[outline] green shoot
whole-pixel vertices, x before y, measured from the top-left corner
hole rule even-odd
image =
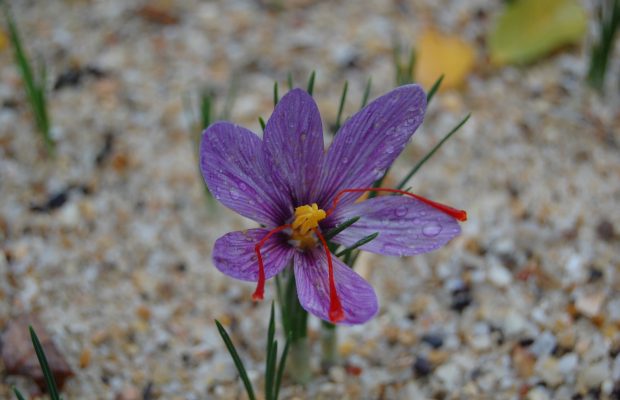
[[[338,253],[337,252],[336,257],[339,257],[348,253],[350,254],[352,251],[368,243],[376,238],[379,234],[379,232],[375,232],[375,233],[369,235],[363,238],[356,242],[352,245],[344,249]]]
[[[443,80],[445,75],[443,73],[435,82],[427,94],[427,108],[436,93],[439,89]]]
[[[40,365],[45,379],[46,384],[51,400],[62,400],[60,395],[52,372],[50,368],[42,346],[32,326],[30,326],[29,329],[33,345]]]
[[[402,180],[396,188],[401,190],[407,183],[417,172],[439,149],[447,140],[451,138],[453,134],[457,132],[468,120],[471,116],[471,114],[467,114],[462,120],[435,145],[431,151],[426,154],[421,161],[417,163],[407,175]]]
[[[342,114],[345,102],[346,102],[346,98],[348,89],[348,81],[345,81],[345,82],[341,96],[337,115],[336,123],[334,129],[334,133],[337,133],[341,126],[341,122]]]
[[[273,93],[273,97],[274,109],[279,101],[278,82],[276,81],[274,82]]]
[[[616,33],[620,24],[620,0],[604,0],[598,3],[597,15],[599,34],[598,42],[594,44],[592,50],[587,80],[592,87],[600,92],[603,90],[606,72],[610,57],[614,47],[613,45]]]
[[[372,78],[369,78],[366,85],[363,95],[361,103],[360,108],[361,109],[365,107],[368,101],[371,90],[372,80]]]
[[[324,237],[327,242],[338,234],[352,225],[360,219],[360,216],[350,218],[341,224],[331,229],[324,234]]]
[[[231,356],[246,390],[247,395],[250,400],[256,400],[252,384],[248,377],[247,372],[243,363],[233,343],[225,329],[218,320],[215,320],[218,330]]]
[[[48,155],[54,155],[55,144],[51,136],[50,127],[51,125],[47,107],[46,88],[46,70],[43,64],[41,67],[38,76],[35,76],[30,62],[23,47],[21,37],[16,23],[7,3],[1,1],[5,17],[8,27],[10,41],[13,48],[15,61],[24,83],[26,95],[34,116],[36,126],[43,139]]]
[[[307,91],[312,97],[313,93],[315,80],[316,76],[316,72],[314,71],[313,70],[309,78],[307,86]]]

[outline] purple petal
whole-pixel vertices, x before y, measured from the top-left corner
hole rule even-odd
[[[320,187],[320,205],[329,209],[335,196],[339,190],[350,188],[363,188],[368,187],[383,175],[403,149],[417,128],[422,123],[426,107],[426,95],[418,85],[408,85],[397,88],[373,101],[363,109],[346,121],[336,136],[326,156],[323,168],[325,172],[322,177]],[[339,204],[352,203],[361,193],[345,194]]]
[[[200,150],[200,165],[203,176],[211,192],[221,203],[242,215],[267,226],[279,226],[292,212],[290,202],[278,191],[274,189],[274,184],[263,157],[263,143],[255,134],[246,129],[227,122],[217,122],[209,127],[203,134]]]
[[[231,232],[219,238],[215,243],[213,251],[213,260],[216,268],[225,274],[237,279],[256,282],[258,278],[258,263],[254,246],[270,232],[266,229],[259,228],[242,231]],[[284,269],[290,261],[295,250],[287,244],[285,236],[281,234],[274,234],[261,248],[261,254],[265,270],[265,278],[269,279]]]
[[[295,206],[311,203],[315,198],[316,187],[320,174],[324,152],[322,126],[319,111],[312,97],[301,89],[296,89],[289,92],[280,100],[266,125],[264,133],[264,143],[265,155],[271,168],[272,174],[278,185],[279,189],[289,194]]]
[[[429,252],[442,246],[460,233],[460,226],[456,219],[437,209],[418,200],[403,196],[382,196],[373,198],[357,203],[337,208],[333,215],[333,223],[339,224],[355,216],[361,217],[357,222],[333,238],[333,242],[346,246],[350,246],[367,236],[379,231],[378,236],[370,242],[360,247],[360,249],[384,255],[405,256]]]
[[[321,248],[317,248],[303,253],[295,252],[294,270],[299,300],[305,310],[324,320],[329,321],[329,311],[330,303],[327,256]],[[377,297],[372,287],[361,277],[337,258],[332,255],[336,287],[344,312],[344,320],[338,323],[349,324],[362,324],[374,316],[378,309]]]

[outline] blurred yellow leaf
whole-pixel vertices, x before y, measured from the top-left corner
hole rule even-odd
[[[6,34],[3,30],[0,30],[0,51],[1,51],[5,50],[8,46],[9,43],[8,38]]]
[[[577,0],[516,0],[507,5],[504,13],[500,16],[494,29],[490,33],[488,39],[492,63],[498,65],[510,63],[525,63],[533,61],[564,45],[579,42],[584,34],[587,23],[587,18],[584,9]]]
[[[474,65],[475,57],[475,52],[471,45],[457,37],[452,35],[446,35],[431,29],[422,32],[417,47],[417,57],[415,69],[415,76],[417,81],[427,88],[431,87],[441,74],[445,75],[440,89],[455,88],[461,86]]]

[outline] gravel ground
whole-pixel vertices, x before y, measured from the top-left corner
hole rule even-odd
[[[75,373],[63,389],[67,399],[222,399],[245,398],[235,370],[212,322],[216,317],[226,325],[241,348],[252,378],[260,388],[269,301],[254,305],[250,299],[254,286],[225,277],[213,267],[209,254],[216,237],[252,224],[205,198],[191,137],[198,134],[183,104],[205,85],[222,100],[232,81],[237,91],[231,120],[259,131],[257,117],[270,115],[274,78],[283,83],[289,70],[302,83],[313,69],[317,71],[315,95],[325,121],[334,121],[343,80],[350,80],[349,114],[355,111],[368,76],[373,76],[373,98],[394,86],[390,46],[395,35],[413,43],[421,28],[433,24],[476,43],[479,63],[463,90],[438,94],[423,125],[392,171],[396,181],[468,111],[474,113],[470,121],[412,181],[413,191],[469,211],[462,235],[440,251],[419,257],[393,258],[364,254],[357,268],[378,290],[380,314],[366,325],[339,329],[342,365],[321,374],[317,359],[311,359],[317,376],[305,389],[285,380],[282,398],[359,399],[620,399],[620,162],[619,51],[612,60],[610,90],[604,99],[584,87],[589,44],[563,51],[526,68],[486,66],[482,39],[502,3],[489,0],[463,2],[426,0],[337,2],[294,0],[279,9],[264,1],[153,1],[35,0],[12,3],[29,51],[47,62],[51,85],[72,68],[82,67],[81,79],[67,79],[49,95],[58,157],[48,159],[37,136],[10,50],[0,51],[0,328],[5,329],[19,316],[36,315]],[[36,385],[26,378],[9,375],[1,362],[0,398],[10,398],[10,384],[36,394]],[[319,322],[312,320],[310,337],[317,346]],[[266,300],[273,298],[273,286],[267,285]]]

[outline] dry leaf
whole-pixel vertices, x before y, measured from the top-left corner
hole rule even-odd
[[[564,45],[580,42],[586,29],[587,19],[585,12],[580,3],[575,0],[516,0],[507,5],[505,11],[499,18],[494,30],[490,32],[488,39],[492,64],[500,65],[510,63],[525,63],[533,61]]]
[[[35,316],[29,315],[23,315],[9,322],[6,330],[2,335],[1,342],[2,346],[1,355],[7,374],[19,375],[32,378],[42,390],[46,390],[45,380],[34,349],[29,332],[29,326],[33,327],[43,347],[48,363],[53,374],[59,389],[61,390],[66,380],[74,375],[72,370],[50,338],[43,326]]]
[[[428,89],[443,73],[445,76],[441,88],[444,89],[460,87],[464,82],[467,76],[473,68],[475,60],[475,53],[473,47],[458,37],[451,35],[443,34],[432,29],[423,32],[420,37],[417,47],[417,55],[415,75],[417,81]]]

